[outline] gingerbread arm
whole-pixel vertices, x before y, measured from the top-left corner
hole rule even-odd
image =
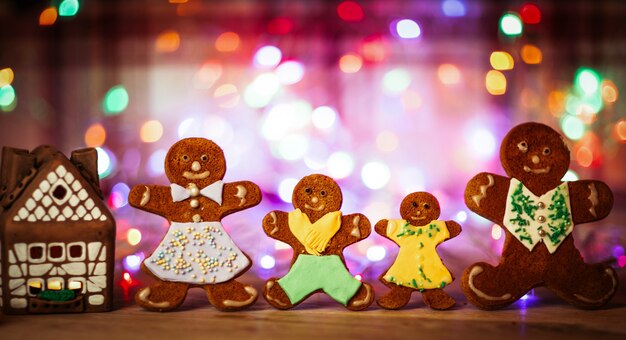
[[[153,185],[135,185],[129,193],[128,201],[130,205],[138,209],[159,215],[167,218],[166,214],[171,204],[173,204],[170,187]]]
[[[461,233],[462,230],[461,225],[454,221],[447,221],[445,222],[449,233],[449,239],[451,239],[457,236]]]
[[[495,223],[501,224],[504,216],[507,196],[509,187],[510,179],[502,176],[488,173],[480,173],[472,178],[467,184],[465,192],[465,202],[468,208],[479,215]]]
[[[613,205],[613,195],[609,187],[603,182],[591,180],[581,180],[568,183],[572,218],[575,225],[600,220],[609,215]]]
[[[333,238],[339,238],[349,240],[345,246],[355,243],[366,238],[370,235],[371,231],[371,224],[367,217],[359,213],[347,215],[342,216],[342,226]]]
[[[280,211],[272,211],[265,216],[262,222],[264,231],[268,236],[272,238],[286,243],[295,249],[299,242],[293,234],[289,228],[288,221],[288,213]]]
[[[375,224],[374,230],[375,228],[376,233],[384,237],[388,238],[386,234],[387,227],[388,223],[388,219],[384,219],[379,221]]]
[[[222,218],[233,213],[253,207],[260,203],[262,196],[258,185],[249,181],[242,181],[238,182],[228,183],[224,185],[222,198],[223,200],[220,210],[220,216]]]

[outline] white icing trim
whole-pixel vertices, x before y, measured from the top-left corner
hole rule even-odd
[[[11,295],[16,296],[25,296],[27,293],[26,287],[23,285],[20,286],[11,292]]]
[[[27,305],[27,300],[24,298],[14,298],[10,300],[10,304],[12,308],[18,309],[22,309],[26,307]]]
[[[18,265],[11,265],[9,268],[8,275],[9,273],[9,277],[21,277],[22,275],[21,271]]]
[[[359,228],[360,216],[358,215],[354,217],[352,222],[354,227],[351,232],[351,235],[357,238],[360,238],[361,236],[360,230]]]
[[[15,254],[16,255],[19,262],[25,262],[27,259],[27,247],[26,243],[16,243],[18,244],[14,244]]]
[[[150,287],[146,287],[137,293],[137,297],[140,301],[145,302],[149,306],[153,308],[166,308],[170,307],[170,305],[169,301],[165,301],[157,303],[150,301],[148,298],[151,292],[151,291]]]
[[[13,264],[17,262],[14,254],[13,250],[9,250],[9,263]]]
[[[64,262],[66,258],[66,246],[65,244],[60,242],[55,242],[57,243],[50,243],[48,244],[47,255],[49,261],[54,262]],[[56,246],[60,246],[62,250],[62,255],[58,258],[52,258],[51,253],[51,248]]]
[[[244,287],[245,291],[251,296],[248,299],[243,301],[225,300],[222,303],[227,307],[239,307],[246,306],[254,302],[254,301],[257,297],[258,293],[256,289],[251,286],[246,286]]]
[[[77,242],[75,242],[67,244],[67,256],[69,261],[84,261],[86,257],[86,243],[81,241]],[[81,248],[81,255],[77,257],[72,257],[70,253],[70,248],[74,246],[80,246]]]
[[[103,246],[101,252],[100,256],[98,260],[102,262],[106,261],[106,250],[107,252],[106,246]]]
[[[614,274],[614,271],[609,268],[605,268],[605,273],[611,277],[612,281],[612,288],[609,292],[599,299],[590,299],[586,297],[579,294],[574,294],[575,297],[581,301],[586,303],[593,304],[602,304],[614,294],[618,284],[616,278]]]
[[[102,243],[100,242],[92,242],[87,245],[88,250],[88,253],[89,261],[95,261],[99,253]]]
[[[49,272],[53,266],[51,263],[43,263],[45,264],[40,264],[30,265],[29,267],[29,271],[31,276],[42,276]]]
[[[288,305],[280,301],[269,296],[269,290],[272,288],[275,282],[275,281],[271,280],[273,281],[268,281],[266,284],[266,289],[268,293],[268,294],[265,294],[265,298],[269,301],[271,301],[278,305],[285,307],[289,306]]]
[[[93,295],[89,296],[88,301],[89,304],[92,305],[102,305],[104,302],[104,296],[100,294],[95,294],[97,295]]]
[[[59,214],[60,212],[56,206],[52,206],[49,210],[48,213],[52,219],[56,218]]]
[[[53,188],[50,190],[49,194],[54,202],[58,205],[61,205],[68,201],[72,195],[72,189],[67,185],[63,179],[59,179],[56,183],[53,184]],[[66,191],[65,195],[60,199],[54,196],[53,193],[56,189],[59,186],[64,188]]]
[[[352,303],[352,306],[357,307],[363,306],[363,305],[367,304],[370,299],[371,293],[371,289],[369,285],[367,284],[363,284],[363,286],[365,286],[367,293],[364,299],[360,301],[356,301]]]
[[[141,201],[140,202],[140,206],[144,206],[149,203],[151,197],[150,196],[150,189],[148,186],[144,186],[146,190],[144,192],[142,195]]]
[[[85,275],[87,270],[86,265],[85,263],[81,262],[75,262],[73,263],[69,263],[61,265],[61,266],[65,272],[66,271],[68,275]]]
[[[242,185],[237,185],[237,192],[234,196],[240,199],[240,203],[239,205],[240,207],[244,205],[246,201],[247,189]]]
[[[270,211],[270,216],[272,219],[273,220],[269,223],[276,225],[277,222],[277,218],[275,213],[273,210],[271,213]],[[275,226],[271,232],[270,231],[270,235],[273,235],[279,231],[279,230],[278,226]]]
[[[92,274],[95,275],[106,275],[106,263],[97,263],[94,270]]]
[[[62,213],[65,218],[70,218],[73,214],[73,210],[68,206],[67,206],[63,209]]]
[[[22,285],[24,285],[25,281],[25,279],[12,279],[8,281],[10,282],[9,283],[8,287],[11,291],[12,290]]]
[[[492,175],[487,175],[488,180],[488,184],[479,186],[480,194],[474,195],[473,194],[472,199],[475,203],[477,207],[480,207],[480,202],[487,194],[487,190],[495,184],[495,183],[494,179]]]
[[[28,252],[27,250],[28,257],[28,261],[31,263],[42,263],[46,261],[46,256],[47,252],[45,243],[32,243],[28,245]],[[42,249],[41,255],[42,254],[41,258],[37,259],[32,258],[30,254],[31,254],[31,248],[35,248],[33,247],[41,247]]]
[[[483,268],[479,266],[474,266],[469,274],[468,283],[469,288],[479,297],[483,299],[492,301],[505,300],[511,299],[511,294],[507,293],[499,297],[489,295],[478,289],[473,283],[474,277],[483,272]]]
[[[598,217],[597,216],[595,209],[598,206],[599,202],[597,190],[594,183],[590,183],[588,187],[590,191],[590,195],[588,196],[588,200],[590,201],[592,205],[589,209],[589,211],[594,217]]]

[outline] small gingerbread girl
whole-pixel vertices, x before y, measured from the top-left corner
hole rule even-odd
[[[153,311],[171,311],[182,304],[189,288],[200,287],[204,289],[211,304],[218,309],[226,311],[239,310],[252,305],[258,297],[257,291],[251,286],[234,280],[249,269],[252,263],[249,257],[237,247],[224,229],[220,221],[225,216],[260,204],[261,194],[257,185],[247,181],[228,183],[222,182],[226,169],[225,159],[222,149],[212,141],[202,138],[188,138],[175,143],[168,151],[165,162],[165,174],[171,182],[171,186],[143,185],[134,186],[129,195],[129,202],[132,206],[167,218],[171,225],[157,249],[142,263],[142,269],[156,279],[156,283],[137,292],[135,299],[140,306]]]
[[[300,303],[312,294],[322,291],[351,310],[364,310],[374,301],[374,292],[371,286],[356,279],[348,272],[342,252],[345,247],[368,237],[371,231],[370,221],[362,214],[343,215],[340,210],[342,203],[342,193],[335,180],[323,175],[310,175],[301,179],[294,188],[292,200],[295,210],[290,212],[274,211],[267,214],[263,221],[263,229],[268,236],[286,243],[292,247],[294,251],[291,268],[287,275],[280,279],[273,278],[266,282],[263,294],[269,304],[279,309],[289,309]]]
[[[495,309],[502,308],[518,300],[534,287],[545,286],[574,306],[587,309],[598,308],[606,304],[617,291],[618,281],[615,271],[606,264],[586,264],[575,246],[572,232],[575,225],[601,220],[612,210],[613,198],[610,188],[604,182],[589,180],[563,182],[562,178],[568,170],[570,159],[569,150],[562,136],[547,125],[531,122],[516,126],[505,136],[500,151],[502,166],[509,177],[486,173],[480,173],[470,180],[465,190],[465,203],[472,211],[503,227],[506,236],[500,263],[496,266],[481,262],[473,264],[465,270],[462,280],[463,292],[470,302],[482,309]]]
[[[429,307],[439,310],[449,309],[455,305],[455,300],[442,290],[454,280],[452,275],[443,264],[436,251],[436,246],[446,240],[456,237],[461,231],[461,226],[453,221],[441,221],[436,219],[440,217],[440,207],[436,197],[426,192],[415,192],[406,196],[401,203],[400,212],[402,219],[394,220],[383,219],[374,226],[377,233],[391,240],[400,246],[398,256],[390,268],[379,278],[381,282],[392,289],[376,301],[378,305],[387,309],[399,309],[408,303],[413,292],[420,291],[424,301]]]

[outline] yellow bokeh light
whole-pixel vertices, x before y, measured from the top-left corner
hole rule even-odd
[[[353,54],[346,54],[340,58],[339,62],[339,66],[342,72],[347,73],[356,73],[361,69],[363,62],[362,58],[360,56]]]
[[[522,47],[521,52],[521,56],[523,61],[528,64],[540,64],[542,61],[542,52],[537,46],[529,44],[527,44]]]
[[[14,78],[14,73],[12,69],[10,68],[5,68],[1,70],[0,71],[0,87],[6,86],[11,84]]]
[[[615,132],[619,141],[622,142],[626,142],[626,120],[621,120],[615,124]]]
[[[106,132],[104,127],[100,123],[95,123],[90,126],[86,131],[84,137],[85,145],[89,147],[98,147],[102,146],[105,142],[106,138]]]
[[[618,90],[616,86],[612,81],[608,80],[603,80],[601,84],[602,93],[601,91],[601,93],[603,100],[609,103],[615,103],[618,98],[619,94]]]
[[[239,103],[240,99],[240,95],[235,85],[231,84],[223,84],[218,87],[214,92],[214,97],[219,107],[226,108],[231,108],[235,106]]]
[[[583,167],[587,167],[591,166],[594,157],[592,151],[589,147],[585,146],[582,146],[577,150],[576,155],[576,159],[579,164]]]
[[[177,31],[168,30],[161,33],[157,38],[155,46],[156,51],[159,52],[168,53],[176,51],[180,45],[180,36]]]
[[[461,79],[461,74],[459,68],[452,64],[441,64],[438,69],[438,76],[441,82],[446,85],[454,85],[459,83]]]
[[[139,244],[141,240],[142,236],[141,232],[138,229],[132,228],[128,230],[127,235],[127,239],[128,243],[132,246]]]
[[[493,95],[503,95],[506,91],[507,85],[507,81],[505,76],[500,71],[492,70],[487,73],[485,80],[485,85],[488,92]]]
[[[57,9],[54,7],[49,7],[42,11],[39,18],[39,25],[42,26],[48,26],[53,25],[56,21],[58,16]]]
[[[496,70],[510,70],[514,68],[514,62],[513,58],[509,53],[502,51],[496,51],[491,53],[490,58],[490,63],[492,67]]]
[[[142,126],[140,130],[140,137],[142,141],[148,143],[152,143],[158,141],[162,137],[163,133],[163,126],[159,121],[155,120],[146,121]]]
[[[548,108],[551,114],[556,117],[560,117],[563,113],[565,109],[565,99],[566,97],[564,92],[555,90],[550,92],[548,96]]]
[[[223,52],[232,52],[237,50],[240,44],[240,38],[238,34],[233,32],[226,32],[219,35],[215,42],[215,47],[218,51]]]

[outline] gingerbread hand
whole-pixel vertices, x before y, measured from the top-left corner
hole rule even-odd
[[[255,183],[248,181],[239,181],[241,182],[228,183],[224,184],[223,201],[221,208],[221,218],[236,212],[250,208],[259,204],[262,197],[260,189]]]
[[[128,201],[130,205],[138,209],[150,212],[167,218],[167,212],[170,208],[172,202],[170,194],[170,188],[165,186],[151,185],[135,185],[129,193]]]
[[[375,224],[375,229],[376,233],[384,237],[387,237],[386,232],[388,221],[387,219],[382,219]]]
[[[509,179],[505,177],[489,173],[480,173],[472,178],[467,184],[465,192],[465,202],[469,209],[481,216],[495,223],[501,223],[503,216],[503,211],[509,184]]]
[[[446,221],[446,226],[450,234],[449,239],[451,239],[457,236],[461,233],[462,230],[461,225],[454,221]]]
[[[601,220],[610,214],[613,204],[613,195],[609,187],[603,182],[591,180],[579,180],[581,181],[569,182],[570,198],[571,196],[572,215],[574,224],[579,224]]]

